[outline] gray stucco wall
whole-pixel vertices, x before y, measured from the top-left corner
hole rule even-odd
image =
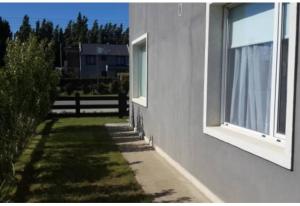
[[[205,4],[183,4],[182,16],[178,16],[178,4],[130,4],[130,42],[144,33],[148,31],[148,107],[144,108],[133,103],[131,105],[131,116],[134,116],[134,125],[138,122],[142,125],[146,136],[153,136],[154,142],[170,156],[208,187],[212,191],[226,202],[300,202],[300,140],[300,128],[298,127],[300,115],[300,107],[295,107],[294,156],[294,170],[290,171],[270,162],[210,136],[203,134],[202,130],[203,110],[203,90],[205,27]],[[300,85],[296,80],[296,100],[295,105],[299,105],[300,97]],[[298,80],[300,74],[296,71]],[[299,53],[296,59],[300,58]]]

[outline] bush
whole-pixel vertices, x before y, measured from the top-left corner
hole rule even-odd
[[[83,93],[86,94],[91,93],[92,89],[90,85],[86,84],[84,84],[83,87]]]
[[[110,93],[114,94],[118,94],[121,90],[121,86],[119,81],[118,80],[114,80],[110,85]]]
[[[100,83],[99,84],[97,90],[99,94],[105,94],[109,93],[109,86],[106,84],[102,82]]]
[[[42,121],[48,113],[55,98],[56,94],[56,86],[58,82],[58,74],[54,69],[53,63],[54,59],[53,49],[52,43],[48,44],[42,42],[38,42],[36,38],[31,36],[28,41],[22,43],[18,40],[13,40],[8,42],[7,50],[5,60],[5,68],[1,69],[0,74],[0,162],[0,185],[5,180],[12,178],[14,174],[14,161],[17,156],[25,145],[27,139],[34,131],[38,123]]]
[[[75,88],[74,84],[72,83],[67,83],[65,86],[65,91],[66,91],[68,95],[70,95],[74,92]]]
[[[127,95],[129,91],[129,80],[124,80],[124,82],[123,80],[121,84],[122,86],[122,91],[126,93]]]

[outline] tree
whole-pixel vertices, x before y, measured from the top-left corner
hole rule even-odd
[[[67,27],[65,28],[64,35],[64,40],[67,46],[69,46],[73,44],[74,40],[74,31],[73,33],[74,27],[73,29],[74,25],[73,27],[74,24],[73,21],[70,20],[68,23]]]
[[[7,44],[7,40],[12,38],[12,34],[10,30],[10,26],[9,23],[5,20],[4,20],[0,17],[0,49],[0,67],[4,65],[4,58],[6,50]]]
[[[63,55],[64,39],[63,30],[57,25],[54,30],[53,32],[54,48],[55,54],[55,58],[54,65],[57,66],[61,66],[62,62],[61,61],[61,55]]]
[[[87,24],[88,20],[86,16],[82,16],[80,12],[79,13],[77,19],[77,20],[74,26],[75,30],[75,41],[77,41],[73,43],[77,43],[80,42],[83,43],[87,43],[88,41],[88,26]]]
[[[99,34],[99,26],[97,20],[95,20],[93,24],[92,28],[89,32],[89,43],[100,43],[98,42]]]
[[[45,20],[47,19],[43,19],[41,26],[38,20],[37,25],[38,26],[40,26],[36,28],[36,34],[39,41],[42,40],[46,40],[44,41],[50,42],[53,38],[53,23],[50,21]]]
[[[23,19],[22,25],[21,25],[19,30],[16,34],[16,37],[22,42],[26,41],[29,37],[32,32],[32,30],[31,26],[29,22],[29,18],[28,15],[25,15]]]
[[[38,21],[40,20],[36,21],[35,33],[37,37],[38,36],[40,32],[40,21]]]
[[[122,40],[121,44],[128,44],[129,42],[129,28],[127,28],[122,34]]]

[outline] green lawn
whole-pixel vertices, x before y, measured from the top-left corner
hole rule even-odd
[[[102,118],[63,118],[56,120],[49,120],[38,127],[38,135],[31,138],[27,147],[22,154],[16,164],[16,175],[18,182],[18,186],[13,188],[11,194],[10,198],[12,202],[151,202],[152,196],[145,194],[135,179],[134,174],[105,129],[104,124],[108,123],[124,122],[126,119],[100,117]]]

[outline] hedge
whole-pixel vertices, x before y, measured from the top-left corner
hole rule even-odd
[[[16,158],[22,150],[27,141],[28,137],[32,135],[36,127],[46,116],[54,100],[56,92],[56,86],[58,83],[58,73],[54,71],[53,61],[54,63],[53,43],[38,42],[35,36],[31,36],[28,41],[24,42],[17,40],[12,40],[8,42],[5,60],[5,67],[0,69],[0,172],[0,190],[3,183],[14,179],[14,162]]]

